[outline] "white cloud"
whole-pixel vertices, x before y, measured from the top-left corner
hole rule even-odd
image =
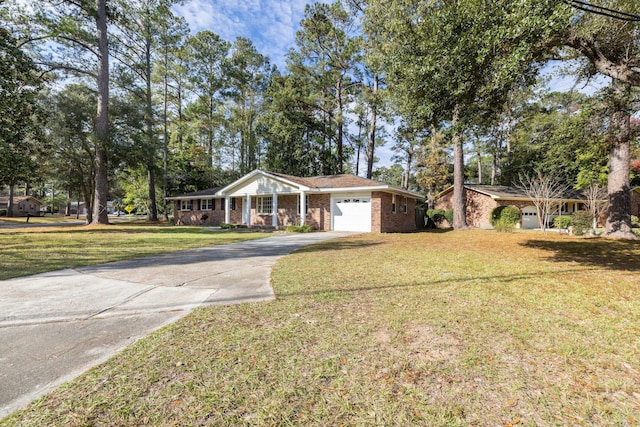
[[[303,15],[307,0],[247,0],[243,1],[231,0],[192,0],[182,5],[177,5],[172,9],[179,15],[185,17],[193,33],[208,29],[218,34],[225,40],[232,41],[239,36],[246,37],[252,40],[260,52],[270,57],[280,68],[284,68],[286,51],[295,45],[295,34]]]

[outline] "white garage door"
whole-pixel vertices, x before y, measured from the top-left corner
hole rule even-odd
[[[342,197],[332,198],[332,220],[333,230],[340,231],[352,231],[371,232],[371,196],[355,197]]]
[[[534,229],[539,227],[538,217],[536,208],[532,206],[529,206],[522,209],[522,229]]]

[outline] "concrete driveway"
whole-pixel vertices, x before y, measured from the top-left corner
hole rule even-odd
[[[278,258],[306,245],[350,234],[337,232],[275,235],[264,239],[192,250],[71,270],[64,270],[0,282],[0,419],[110,357],[116,352],[151,332],[188,314],[193,308],[203,305],[221,305],[270,300],[275,298],[270,283],[271,268]]]

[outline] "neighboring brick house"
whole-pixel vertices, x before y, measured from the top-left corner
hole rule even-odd
[[[40,215],[42,204],[39,200],[31,196],[13,196],[13,216]],[[9,197],[0,197],[0,210],[8,210]]]
[[[640,217],[640,187],[636,187],[632,189],[631,194],[631,214]]]
[[[208,225],[217,226],[223,223],[240,224],[255,226],[282,227],[307,224],[318,230],[358,231],[369,232],[397,232],[412,231],[416,229],[415,202],[422,195],[353,175],[341,175],[310,177],[305,178],[256,170],[225,186],[167,198],[174,201],[174,220],[176,225]]]
[[[465,192],[466,220],[469,226],[480,228],[492,228],[489,221],[491,211],[497,206],[515,206],[520,210],[521,216],[519,227],[525,229],[539,228],[539,224],[537,211],[533,203],[523,190],[517,187],[482,185],[473,185],[469,184],[464,186]],[[555,216],[562,215],[570,215],[579,210],[583,210],[585,198],[579,190],[567,190],[559,202],[560,211],[547,216],[546,222],[550,224]],[[447,210],[453,208],[453,186],[440,193],[435,205],[437,209]]]

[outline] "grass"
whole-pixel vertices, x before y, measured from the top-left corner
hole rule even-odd
[[[105,226],[50,226],[38,228],[38,223],[32,228],[8,229],[0,229],[0,280],[35,274],[55,270],[96,264],[199,247],[209,246],[265,237],[265,233],[255,232],[217,231],[200,227],[178,227],[136,222],[122,223]]]
[[[78,219],[75,218],[75,216],[64,216],[56,214],[54,215],[46,215],[39,217],[34,216],[29,218],[20,216],[16,217],[5,217],[7,216],[0,217],[0,224],[5,223],[11,223],[26,224],[28,219],[28,224],[41,224],[64,223],[75,223],[85,221],[85,217],[83,216]]]
[[[108,361],[0,423],[9,426],[170,426],[175,425],[254,426],[373,426],[560,425],[635,426],[640,420],[640,243],[523,232],[505,234],[476,230],[472,231],[354,236],[314,245],[282,259],[273,269],[272,280],[278,300],[268,303],[204,308],[134,344]]]

